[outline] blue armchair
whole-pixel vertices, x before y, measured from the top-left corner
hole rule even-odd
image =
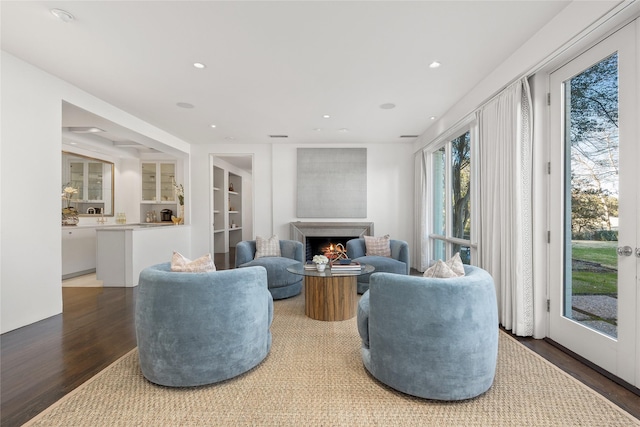
[[[370,289],[360,298],[357,317],[358,330],[362,340],[361,354],[365,368],[381,382],[404,393],[423,398],[439,400],[461,400],[474,397],[487,391],[493,383],[496,368],[498,347],[498,321],[496,295],[493,279],[487,272],[477,267],[465,266],[466,276],[447,279],[428,278],[375,272],[371,275]]]
[[[171,272],[169,262],[146,268],[140,274],[135,311],[135,325],[140,364],[143,375],[151,382],[165,386],[180,387],[204,385],[222,381],[239,375],[258,365],[269,353],[272,340],[270,328],[273,318],[273,300],[267,289],[267,273],[260,267],[199,273]]]
[[[346,250],[349,258],[362,264],[369,264],[375,267],[375,272],[384,272],[408,275],[410,271],[409,247],[407,242],[399,240],[390,239],[391,257],[375,256],[366,255],[366,250],[365,241],[363,238],[348,240]],[[368,289],[371,273],[358,276],[357,281],[357,293],[362,294]]]
[[[274,299],[282,299],[291,297],[300,294],[302,288],[303,276],[293,274],[287,271],[287,268],[296,264],[304,262],[303,253],[303,246],[301,242],[289,240],[279,240],[281,253],[281,257],[265,257],[255,258],[256,248],[256,244],[255,240],[239,242],[236,246],[235,261],[235,267],[240,268],[252,266],[263,266],[267,271],[268,287]]]

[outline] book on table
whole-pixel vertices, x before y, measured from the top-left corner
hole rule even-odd
[[[331,268],[332,272],[356,272],[360,271],[362,267],[360,263],[356,262],[352,262],[349,264],[343,264],[335,263],[331,265]]]
[[[315,263],[311,262],[308,262],[304,264],[304,269],[307,270],[316,270],[317,268]]]

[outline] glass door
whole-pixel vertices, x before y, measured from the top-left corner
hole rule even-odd
[[[69,165],[70,175],[70,179],[68,185],[78,190],[78,192],[75,197],[75,201],[82,200],[85,198],[84,185],[84,162],[70,162]]]
[[[157,175],[156,168],[156,162],[152,163],[142,163],[141,170],[142,194],[142,201],[156,201],[157,197],[157,183],[156,179]]]
[[[88,162],[88,194],[87,199],[90,201],[103,201],[103,163]]]
[[[639,262],[634,253],[638,247],[638,207],[639,185],[637,135],[637,106],[634,24],[630,24],[550,75],[551,107],[551,243],[549,312],[550,338],[624,380],[637,385],[638,360],[636,356],[638,295],[637,288],[637,273]]]

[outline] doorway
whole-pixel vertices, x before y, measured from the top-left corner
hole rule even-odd
[[[228,254],[234,251],[235,247],[240,241],[252,239],[254,218],[253,197],[253,154],[210,154],[210,171],[211,217],[210,246],[212,254]]]
[[[550,252],[549,337],[569,349],[634,386],[640,385],[638,354],[638,272],[640,264],[640,210],[638,204],[640,189],[638,134],[638,102],[636,23],[631,23],[550,74],[549,83],[551,97],[550,114],[550,181],[562,185],[552,185],[550,192]]]

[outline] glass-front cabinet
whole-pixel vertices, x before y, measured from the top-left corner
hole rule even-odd
[[[175,182],[176,170],[176,164],[171,162],[143,162],[141,167],[142,189],[142,202],[160,203],[167,202],[172,203],[176,202],[175,190],[173,184]]]
[[[83,200],[85,191],[84,182],[84,166],[85,162],[77,161],[69,161],[69,168],[70,176],[69,185],[74,188],[78,190],[77,197],[78,200]]]
[[[104,163],[88,161],[78,162],[73,161],[69,163],[70,178],[69,182],[71,187],[78,189],[78,199],[86,201],[102,202],[103,198],[103,193]]]
[[[89,200],[103,200],[103,189],[102,182],[104,174],[103,171],[103,163],[97,163],[91,162],[87,164],[88,168],[88,177],[87,181],[88,197]]]
[[[113,193],[114,167],[113,163],[80,155],[73,153],[63,152],[62,188],[71,187],[76,190],[68,203],[77,210],[80,215],[113,215]],[[68,202],[63,201],[63,205]]]
[[[171,216],[179,217],[181,215],[176,194],[176,189],[174,185],[177,183],[176,177],[177,169],[176,162],[166,161],[152,161],[146,160],[141,162],[141,188],[140,221],[148,223],[172,222]]]

